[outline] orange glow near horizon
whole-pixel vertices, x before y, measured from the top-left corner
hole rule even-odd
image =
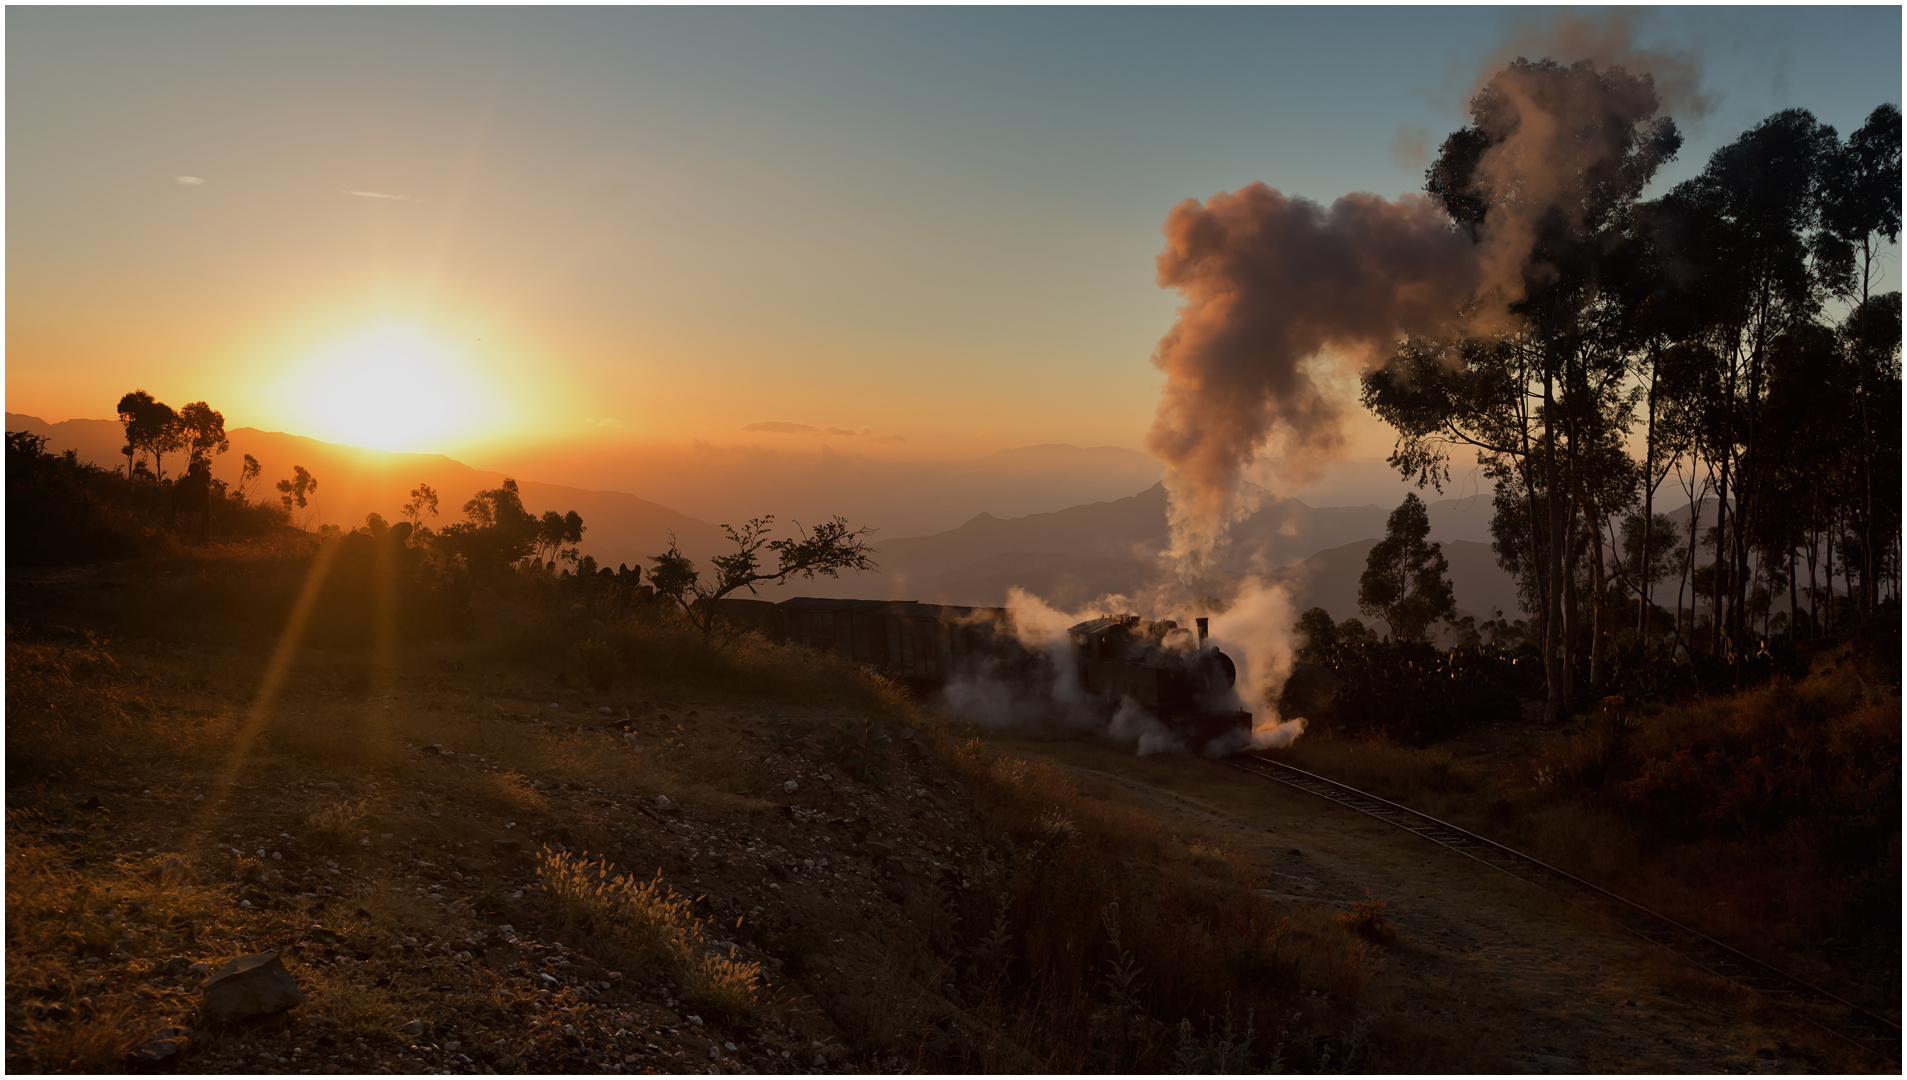
[[[505,405],[505,395],[478,363],[458,345],[414,322],[385,320],[318,345],[290,364],[266,396],[271,408],[299,433],[329,441],[398,452],[440,452],[448,446],[482,443],[517,419]]]

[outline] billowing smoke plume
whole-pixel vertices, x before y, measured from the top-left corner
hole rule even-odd
[[[1158,280],[1185,296],[1177,322],[1160,343],[1153,360],[1168,376],[1147,447],[1167,464],[1172,553],[1184,569],[1197,570],[1222,540],[1243,470],[1273,433],[1283,436],[1285,460],[1300,471],[1337,452],[1339,403],[1323,393],[1305,366],[1328,349],[1359,358],[1379,356],[1403,333],[1431,333],[1449,322],[1482,281],[1472,241],[1451,229],[1442,210],[1420,195],[1393,202],[1369,195],[1347,195],[1329,208],[1254,183],[1238,191],[1177,205],[1166,221],[1167,249],[1158,257]]]
[[[1661,107],[1663,90],[1649,78],[1619,77],[1621,72],[1660,71],[1679,104],[1701,111],[1694,63],[1683,57],[1634,50],[1630,22],[1618,17],[1593,21],[1567,17],[1519,36],[1514,46],[1536,46],[1611,77],[1554,79],[1526,64],[1493,62],[1477,86],[1477,125],[1488,146],[1467,183],[1494,200],[1473,233],[1457,229],[1440,204],[1418,194],[1391,201],[1369,194],[1349,194],[1327,207],[1256,184],[1174,207],[1165,224],[1166,248],[1157,260],[1158,282],[1184,296],[1177,322],[1160,342],[1153,360],[1168,376],[1147,447],[1167,464],[1172,550],[1183,576],[1195,576],[1221,543],[1236,512],[1241,473],[1269,443],[1278,442],[1283,462],[1296,480],[1310,479],[1338,450],[1341,403],[1319,387],[1312,364],[1381,362],[1401,335],[1446,333],[1462,320],[1498,326],[1523,293],[1538,222],[1556,211],[1579,217],[1588,185],[1607,184],[1637,149],[1629,135]]]

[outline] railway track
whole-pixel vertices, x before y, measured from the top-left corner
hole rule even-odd
[[[1625,931],[1675,954],[1709,972],[1770,999],[1788,1004],[1800,1018],[1895,1065],[1900,1062],[1901,1037],[1899,1025],[1632,901],[1481,836],[1396,803],[1256,753],[1244,753],[1226,760],[1230,765],[1339,804],[1425,838],[1505,874],[1557,894],[1586,900],[1613,918]]]

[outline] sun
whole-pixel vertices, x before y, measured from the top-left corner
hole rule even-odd
[[[459,346],[415,323],[387,320],[319,345],[291,366],[278,388],[279,408],[313,437],[388,451],[441,451],[448,445],[481,441],[502,417],[501,397],[478,366]]]

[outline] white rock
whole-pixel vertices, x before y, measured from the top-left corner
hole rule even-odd
[[[793,780],[789,780],[784,783],[783,787],[785,792],[792,793],[798,791],[799,785],[797,781]]]
[[[672,804],[666,795],[658,795],[654,802],[655,806],[660,809],[666,809]]]

